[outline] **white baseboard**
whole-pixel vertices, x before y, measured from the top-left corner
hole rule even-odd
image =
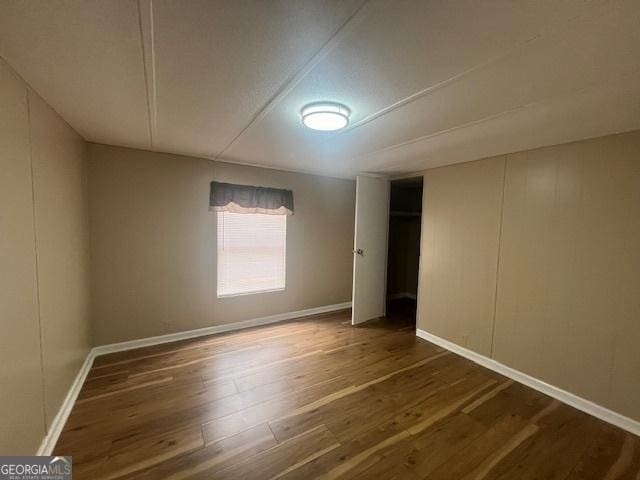
[[[95,347],[91,349],[69,390],[45,437],[38,450],[36,455],[51,455],[54,448],[92,365],[95,357],[106,354],[186,339],[237,330],[289,320],[342,310],[351,308],[351,301],[339,304],[331,305],[284,313],[237,322],[153,337]]]
[[[331,305],[290,312],[241,321],[170,334],[99,346],[93,349],[96,356],[149,346],[173,342],[186,339],[193,338],[221,333],[274,323],[299,318],[342,310],[351,308],[351,301],[339,304]]]
[[[420,329],[415,332],[418,337],[440,346],[452,352],[471,360],[476,363],[554,398],[577,409],[634,434],[640,436],[640,422],[632,419],[608,409],[595,403],[507,366],[497,361],[472,351]]]
[[[85,380],[90,370],[95,356],[93,348],[88,353],[83,364],[75,378],[61,406],[53,420],[50,427],[37,452],[39,456],[45,455],[46,456],[51,455],[75,402]]]
[[[399,293],[398,293],[387,295],[387,300],[393,300],[403,298],[408,298],[416,301],[417,295],[409,292],[401,292]]]

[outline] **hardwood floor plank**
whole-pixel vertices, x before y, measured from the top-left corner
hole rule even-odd
[[[342,477],[371,459],[376,457],[378,453],[389,448],[410,437],[418,434],[426,430],[439,421],[444,419],[459,409],[469,401],[496,382],[491,379],[455,402],[448,404],[421,421],[407,429],[400,430],[399,432],[364,450],[343,463],[335,467],[318,478],[326,479]]]
[[[431,362],[422,364],[414,369],[407,369],[392,376],[386,375],[368,383],[365,388],[311,410],[306,410],[294,416],[290,415],[283,419],[277,419],[270,422],[274,434],[279,440],[324,422],[341,440],[352,438],[364,431],[373,429],[377,425],[392,420],[398,415],[431,397],[444,394],[448,386],[434,379],[433,374],[438,371],[439,364],[449,357],[441,357]],[[447,401],[452,397],[442,397]]]
[[[212,442],[233,435],[253,426],[284,416],[293,410],[331,394],[340,387],[344,388],[344,382],[340,378],[334,382],[325,383],[314,387],[293,392],[284,396],[276,398],[207,422],[202,426],[206,442]]]
[[[433,356],[397,370],[356,386],[355,385],[338,391],[324,397],[316,401],[303,406],[289,413],[285,416],[275,419],[274,422],[281,421],[291,417],[299,415],[315,409],[349,395],[352,395],[371,386],[385,381],[396,375],[411,369],[417,368],[446,354],[446,352]]]
[[[619,472],[621,466],[627,463],[629,453],[623,453],[625,446],[629,449],[628,441],[632,436],[614,427],[603,423],[600,427],[600,431],[595,436],[591,444],[566,480],[601,480],[607,478],[614,478],[636,480],[633,476],[634,469],[640,472],[640,468],[636,469],[630,464],[627,473]],[[635,438],[636,447],[639,451],[637,457],[640,462],[640,441]]]
[[[485,394],[467,406],[463,409],[463,413],[468,414],[494,397],[503,390],[509,387],[514,383],[511,379],[507,381],[503,382],[495,387],[490,391]]]
[[[178,431],[165,433],[149,439],[124,446],[119,445],[115,441],[103,462],[86,471],[73,472],[77,475],[94,478],[96,480],[110,480],[127,476],[183,454],[203,448],[204,444],[201,430],[196,427]]]
[[[134,418],[123,428],[116,425],[110,431],[111,436],[117,438],[125,435],[131,438],[141,439],[150,435],[154,435],[166,428],[181,428],[191,425],[199,424],[223,417],[235,412],[241,413],[250,408],[277,397],[288,390],[288,384],[267,384],[250,391],[241,392],[225,396],[212,401],[206,401],[201,397],[173,401],[146,413],[142,411],[139,416]],[[235,434],[247,428],[243,428],[230,433]],[[257,425],[264,422],[257,422],[246,427]],[[207,440],[208,435],[204,435]]]
[[[260,453],[273,447],[277,444],[270,430],[266,424],[262,424],[233,436],[217,442],[197,451],[157,465],[139,472],[128,478],[132,480],[155,480],[159,479],[172,480],[181,480],[200,475],[206,478],[217,478],[217,472],[236,464],[245,459]]]
[[[502,446],[498,448],[463,478],[466,480],[481,480],[485,478],[490,471],[514,450],[529,438],[538,432],[539,427],[532,424],[527,424],[510,438]]]
[[[487,430],[465,414],[458,413],[446,420],[435,425],[431,428],[399,444],[391,450],[374,465],[358,477],[365,478],[383,478],[389,468],[389,464],[401,463],[414,473],[417,478],[426,478],[437,468]]]
[[[111,396],[125,394],[131,391],[149,387],[157,385],[170,383],[173,379],[173,377],[169,376],[145,382],[139,383],[129,386],[123,388],[117,389],[102,393],[97,393],[93,395],[84,397],[77,400],[76,404],[80,405],[84,403],[93,401]]]
[[[489,427],[507,411],[524,419],[530,419],[539,414],[548,406],[552,403],[552,399],[539,392],[530,389],[522,385],[514,383],[487,401],[468,412],[468,415],[484,425]]]
[[[619,480],[625,478],[632,478],[635,471],[637,471],[639,460],[639,451],[640,442],[628,433],[625,438],[616,461],[612,464],[604,478],[604,480]]]
[[[340,446],[337,440],[325,426],[322,425],[301,434],[240,462],[216,474],[216,479],[225,480],[243,480],[251,478],[261,478],[273,480],[277,478],[281,478]],[[195,476],[194,480],[198,478],[208,478]]]
[[[577,412],[571,407],[553,402],[544,415],[539,418],[534,417],[531,422],[540,428],[538,432],[524,442],[493,468],[484,478],[488,480],[505,480],[516,476],[524,480],[540,478],[564,480],[572,471],[588,447],[593,437],[597,432],[599,421],[581,412]]]
[[[340,447],[298,469],[296,475],[288,475],[282,478],[290,479],[303,478],[317,478],[326,474],[336,467],[349,462],[362,452],[374,447],[387,439],[395,436],[403,430],[397,423],[391,422],[377,424],[375,428],[366,432],[366,435],[361,435],[346,441],[340,441]],[[377,460],[377,457],[371,456],[358,463],[358,468],[363,470]],[[355,467],[341,473],[344,475],[356,473]]]

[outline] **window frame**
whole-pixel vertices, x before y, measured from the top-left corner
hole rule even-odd
[[[216,276],[216,296],[220,299],[238,297],[242,296],[269,293],[281,292],[286,290],[287,270],[287,223],[288,225],[287,215],[275,215],[279,217],[284,217],[284,233],[283,256],[283,276],[282,274],[283,287],[279,288],[272,288],[233,293],[219,293],[220,287],[220,270],[219,272],[220,258],[219,229],[219,223],[220,215],[234,212],[217,211],[216,214]],[[260,215],[264,216],[269,214],[255,213],[251,213],[245,214],[235,213],[235,215],[246,215],[250,216],[255,215]]]

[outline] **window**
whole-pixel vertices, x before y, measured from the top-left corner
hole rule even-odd
[[[217,297],[281,290],[285,289],[286,253],[286,215],[248,214],[218,211],[217,216]]]

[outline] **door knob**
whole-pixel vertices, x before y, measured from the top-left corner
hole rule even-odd
[[[359,255],[363,256],[363,250],[361,249],[357,249],[352,251],[354,252],[352,253],[355,253]]]

